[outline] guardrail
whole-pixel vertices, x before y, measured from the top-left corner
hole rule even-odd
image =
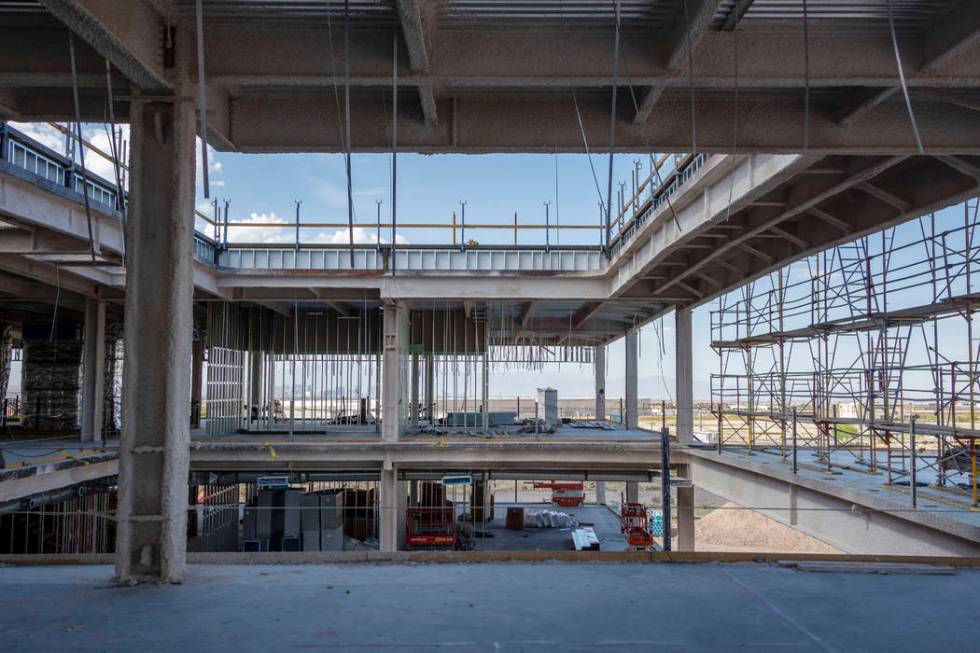
[[[607,225],[532,223],[521,223],[516,212],[512,223],[465,223],[465,207],[459,220],[454,210],[449,223],[400,223],[397,229],[449,231],[450,243],[429,245],[381,244],[382,237],[392,234],[393,224],[380,221],[354,226],[371,233],[375,242],[354,246],[311,243],[302,239],[305,233],[327,229],[348,230],[348,223],[285,221],[248,222],[229,220],[226,205],[223,218],[215,219],[195,210],[195,256],[210,265],[233,269],[370,270],[443,271],[579,272],[601,270],[604,264],[600,245],[558,245],[560,233],[605,230]],[[635,162],[631,195],[627,198],[622,184],[617,203],[620,207],[608,228],[610,255],[617,251],[636,234],[652,213],[700,169],[708,155],[701,154],[679,158],[668,155],[650,159],[650,173],[641,181],[639,161]],[[80,195],[84,187],[91,201],[110,211],[122,211],[129,199],[118,193],[116,184],[89,172],[83,176],[76,162],[0,121],[0,158]],[[467,238],[467,233],[490,231],[513,233],[513,245],[482,245]],[[544,232],[544,244],[520,244],[520,233]],[[279,241],[290,235],[287,242],[262,242],[248,234],[268,234],[271,229]],[[109,155],[83,140],[86,150],[112,161]],[[75,136],[61,125],[52,125],[70,139]],[[221,207],[216,205],[215,215],[222,215]]]

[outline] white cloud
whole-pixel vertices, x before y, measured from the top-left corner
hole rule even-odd
[[[339,229],[332,232],[320,232],[314,238],[305,240],[305,242],[317,244],[334,244],[341,245],[348,244],[351,240],[347,229]],[[359,227],[355,227],[353,231],[353,239],[355,244],[376,244],[378,240],[376,229]],[[409,242],[402,236],[397,234],[396,239],[397,244],[406,244]],[[382,235],[381,242],[386,243],[390,241]]]

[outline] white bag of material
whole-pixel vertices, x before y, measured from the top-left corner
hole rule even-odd
[[[557,511],[547,510],[525,510],[524,517],[524,524],[525,528],[560,528],[562,529],[575,527],[577,523],[569,514]]]

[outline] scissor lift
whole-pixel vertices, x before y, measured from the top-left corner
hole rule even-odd
[[[649,528],[649,518],[646,506],[641,503],[629,502],[622,502],[621,507],[621,532],[626,535],[627,542],[630,547],[636,549],[647,549],[653,545],[654,537]]]

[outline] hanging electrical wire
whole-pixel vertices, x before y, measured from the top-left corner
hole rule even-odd
[[[802,0],[803,35],[804,45],[803,49],[804,63],[804,129],[803,150],[805,154],[809,148],[810,126],[810,74],[809,51],[808,7],[808,0]]]
[[[345,0],[344,7],[344,45],[345,67],[344,93],[345,101],[345,154],[347,185],[347,194],[349,237],[349,253],[350,267],[354,269],[354,230],[353,207],[352,176],[351,145],[350,79],[350,48],[349,25],[350,21],[349,10],[349,0]]]
[[[606,206],[606,219],[603,250],[608,258],[610,254],[609,249],[610,244],[612,187],[614,156],[616,136],[617,101],[619,69],[620,30],[620,0],[615,0],[615,24],[613,54],[612,93],[610,115],[609,149]]]
[[[88,188],[88,177],[85,163],[84,148],[82,136],[79,93],[73,33],[69,30],[68,35],[69,53],[72,81],[72,86],[75,120],[75,125],[78,147],[79,160],[82,172],[82,192],[86,217],[91,259],[95,263],[99,249],[95,241]]]
[[[738,131],[739,87],[738,46],[738,25],[736,23],[732,30],[733,54],[734,91],[733,106],[733,137],[732,152],[733,168],[730,174],[729,192],[726,213],[725,222],[727,222],[731,216],[735,178],[736,177],[734,168],[737,164]]]
[[[114,110],[114,96],[111,75],[111,66],[107,58],[105,64],[107,91],[108,138],[117,191],[116,207],[120,212],[123,231],[125,234],[127,218],[127,203],[125,199],[125,190],[123,178],[121,158],[121,143],[117,142],[116,124]],[[125,237],[121,241],[123,261],[125,265]],[[121,129],[118,138],[122,139]]]
[[[206,85],[204,65],[204,45],[202,0],[196,0],[195,16],[196,24],[197,70],[198,81],[197,86],[199,121],[199,137],[201,141],[202,171],[203,190],[205,199],[210,198],[208,153],[207,148],[207,118]]]
[[[691,151],[693,156],[697,156],[697,134],[696,111],[695,82],[693,60],[693,47],[687,0],[683,0],[683,11],[685,23],[687,58],[689,78],[691,133],[692,146]]]
[[[910,122],[916,141],[919,153],[924,153],[924,149],[914,112],[911,103],[899,49],[892,10],[891,0],[886,0],[891,38],[893,45],[898,73]]]
[[[397,75],[398,59],[398,35],[397,30],[393,35],[393,56],[392,90],[393,100],[392,130],[391,190],[391,214],[392,218],[391,235],[391,263],[392,275],[396,275],[396,240],[397,234],[396,230],[397,218],[397,136],[398,114],[398,79]]]

